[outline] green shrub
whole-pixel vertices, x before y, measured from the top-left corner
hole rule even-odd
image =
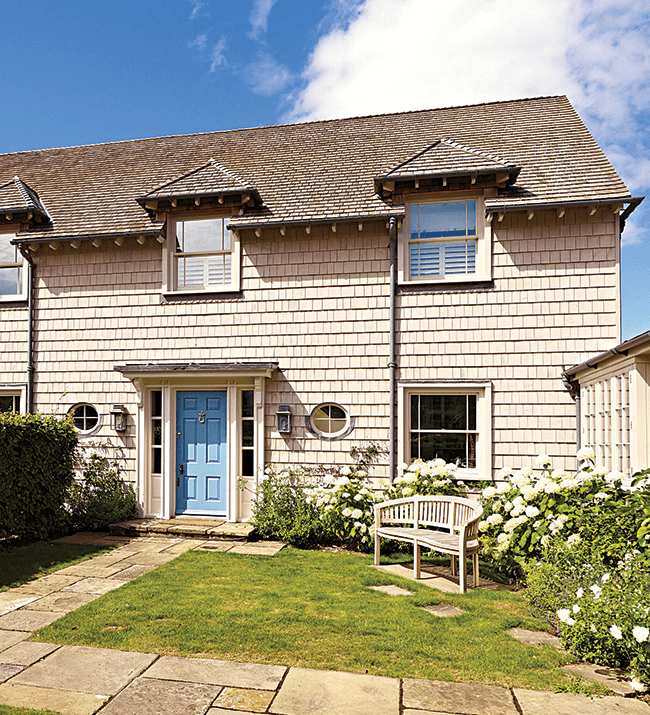
[[[0,418],[0,538],[15,536],[32,540],[49,538],[64,532],[67,528],[66,496],[73,481],[74,454],[77,441],[77,435],[69,418],[62,419],[34,414],[1,413]]]
[[[252,516],[252,522],[257,532],[262,538],[277,539],[297,547],[304,548],[321,544],[326,541],[325,531],[317,509],[308,499],[306,491],[309,487],[309,478],[300,470],[283,470],[278,472],[270,465],[265,472],[266,476],[258,488]]]
[[[118,463],[109,461],[97,454],[92,454],[88,460],[80,465],[81,479],[72,484],[68,497],[68,505],[72,527],[76,530],[99,529],[104,528],[111,524],[135,518],[138,516],[136,495],[132,485],[123,481],[120,476]]]
[[[563,540],[556,539],[543,553],[542,561],[525,565],[527,584],[526,593],[533,615],[543,619],[559,633],[564,647],[583,660],[630,671],[634,678],[633,685],[641,690],[642,683],[650,681],[650,576],[648,555],[637,551],[629,553],[613,567],[605,562],[597,548],[583,542],[571,547]]]
[[[622,474],[593,469],[593,455],[586,450],[580,456],[580,470],[573,476],[562,470],[553,470],[549,459],[545,454],[537,458],[542,473],[536,477],[532,469],[523,469],[514,474],[511,470],[502,470],[503,483],[483,489],[482,497],[484,515],[480,525],[483,552],[508,566],[515,574],[527,560],[538,560],[547,544],[558,534],[567,539],[589,541],[607,561],[615,564],[625,553],[636,547],[636,519],[632,513],[622,511],[630,498],[630,493],[621,487]],[[620,511],[620,519],[614,522]]]

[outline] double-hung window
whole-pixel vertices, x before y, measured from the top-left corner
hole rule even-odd
[[[16,300],[24,297],[24,272],[23,259],[17,247],[10,244],[11,240],[15,239],[15,234],[0,234],[0,300]]]
[[[173,225],[173,253],[170,257],[171,261],[171,269],[168,273],[168,285],[172,291],[189,292],[239,290],[239,242],[236,236],[227,229],[228,217],[189,220],[174,220]]]
[[[447,463],[456,464],[463,474],[472,479],[491,479],[492,430],[491,425],[491,384],[486,382],[458,383],[407,383],[400,384],[401,417],[399,427],[400,451],[404,462],[409,463],[417,459],[427,461],[442,459]]]
[[[400,274],[402,282],[425,282],[482,280],[490,278],[490,232],[483,217],[484,207],[482,199],[478,198],[412,203],[407,207],[407,218],[403,232]]]

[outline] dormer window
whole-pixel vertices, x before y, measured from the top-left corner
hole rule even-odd
[[[420,204],[412,204],[410,215],[409,262],[411,278],[438,277],[449,275],[467,275],[476,273],[476,245],[477,241],[476,200]]]
[[[484,202],[482,197],[465,198],[461,195],[458,199],[451,197],[440,200],[426,200],[406,204],[406,219],[400,233],[400,282],[457,282],[491,280],[491,227],[484,217]]]
[[[15,238],[15,234],[0,234],[0,300],[16,300],[24,298],[24,272],[23,268],[24,260],[19,251],[17,246],[12,245],[11,242]]]
[[[239,290],[239,239],[227,229],[229,218],[224,216],[195,219],[174,219],[170,221],[172,241],[168,241],[169,251],[166,291],[191,293],[202,292],[217,292]]]

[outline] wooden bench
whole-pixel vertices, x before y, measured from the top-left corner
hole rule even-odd
[[[414,544],[414,578],[420,579],[420,551],[422,546],[451,556],[451,568],[453,577],[458,575],[457,560],[460,560],[460,592],[466,593],[466,558],[471,555],[473,559],[473,580],[475,589],[479,582],[479,572],[478,555],[479,550],[478,527],[483,510],[479,503],[465,498],[446,496],[416,496],[378,503],[374,508],[375,520],[375,566],[380,564],[380,537]]]

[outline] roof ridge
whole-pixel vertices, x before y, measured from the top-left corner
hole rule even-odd
[[[375,118],[444,111],[477,107],[484,107],[507,104],[514,104],[537,101],[547,99],[564,99],[569,101],[567,95],[544,95],[507,100],[497,100],[490,102],[480,102],[475,104],[451,105],[440,107],[352,116],[326,119],[290,122],[241,128],[227,129],[186,134],[171,134],[103,142],[34,149],[12,152],[0,153],[0,156],[25,155],[24,154],[53,152],[71,149],[78,149],[138,143],[185,137],[199,137],[225,133],[235,134],[260,129],[271,129],[284,127],[323,124]]]
[[[210,159],[210,163],[216,168],[226,174],[231,178],[237,181],[243,185],[246,189],[254,190],[255,188],[251,183],[224,165],[214,159]]]

